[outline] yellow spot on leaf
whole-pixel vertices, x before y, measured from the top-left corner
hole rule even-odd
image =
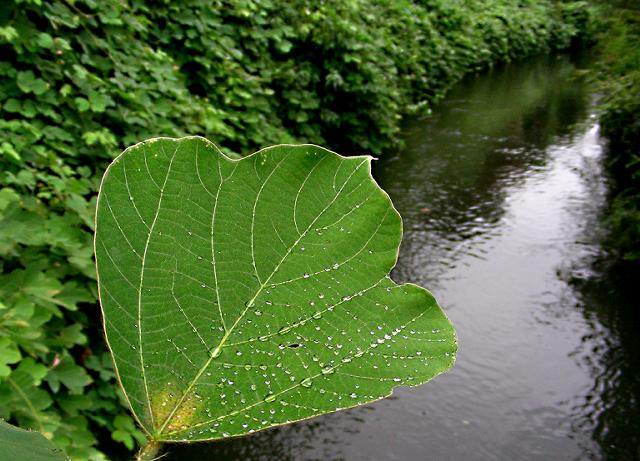
[[[151,399],[151,408],[153,415],[156,429],[163,433],[168,433],[186,429],[198,420],[198,415],[201,411],[204,402],[199,395],[191,391],[183,398],[184,390],[171,383],[167,383],[167,386],[157,392],[152,394]]]

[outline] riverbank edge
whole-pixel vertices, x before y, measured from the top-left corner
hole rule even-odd
[[[600,82],[600,87],[604,94],[600,108],[600,122],[602,135],[608,142],[605,166],[611,178],[609,205],[604,217],[609,233],[604,245],[614,256],[617,264],[635,272],[640,271],[640,9],[629,2],[627,6],[623,3],[617,6],[607,4],[599,5],[600,12],[599,16],[603,18],[602,26],[597,36],[598,41],[596,48],[601,60],[595,70]]]

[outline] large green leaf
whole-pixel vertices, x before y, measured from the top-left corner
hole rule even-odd
[[[314,145],[284,145],[267,148],[241,160],[230,160],[206,139],[194,137],[179,139],[156,138],[127,149],[107,168],[99,194],[95,246],[106,334],[125,393],[140,424],[153,440],[174,441],[213,439],[243,434],[388,397],[395,386],[420,384],[450,368],[457,348],[453,329],[429,292],[412,284],[397,285],[387,276],[396,262],[402,232],[401,220],[386,194],[370,176],[370,156],[346,158]]]
[[[39,432],[33,431],[28,431],[9,424],[0,418],[0,459],[10,461],[64,461],[68,459],[62,450],[57,448]]]

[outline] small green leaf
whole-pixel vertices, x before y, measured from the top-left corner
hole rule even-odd
[[[397,285],[387,276],[395,263],[402,234],[401,221],[387,194],[378,187],[370,173],[370,157],[344,157],[314,145],[274,146],[240,160],[231,160],[202,137],[153,139],[128,149],[111,164],[104,176],[99,196],[95,245],[101,301],[108,339],[122,384],[135,416],[152,439],[166,441],[207,440],[243,434],[384,398],[397,386],[416,386],[447,370],[452,364],[457,346],[453,329],[429,292],[412,284]]]
[[[23,92],[28,93],[32,92],[37,95],[41,95],[48,90],[49,86],[44,80],[35,77],[34,73],[31,71],[25,71],[23,72],[18,72],[17,77],[17,85]]]
[[[46,375],[48,371],[47,367],[41,363],[36,362],[33,358],[28,357],[20,362],[19,369],[22,373],[28,374],[33,381],[34,385],[38,386]]]
[[[46,380],[52,388],[54,392],[58,392],[61,383],[65,385],[72,393],[77,392],[77,393],[81,392],[83,388],[92,382],[91,378],[83,367],[76,365],[71,357],[65,357],[58,366],[52,368],[46,378]]]
[[[61,96],[66,97],[73,91],[72,87],[68,84],[64,84],[60,89],[59,92]]]
[[[60,37],[58,37],[54,39],[54,44],[59,50],[63,50],[67,51],[71,50],[71,46],[69,42],[65,39]]]
[[[0,189],[0,212],[6,209],[9,204],[20,200],[20,196],[12,189],[8,188]]]
[[[0,154],[5,155],[17,161],[18,161],[22,160],[19,154],[15,149],[13,145],[8,142],[4,141],[0,143]]]
[[[64,454],[64,452],[56,447],[40,433],[35,431],[28,431],[9,424],[0,419],[0,436],[1,458],[5,460],[22,461],[64,461],[68,459]]]
[[[108,100],[104,95],[94,90],[90,90],[88,97],[89,103],[92,111],[97,112],[103,112],[107,106]]]
[[[0,40],[4,41],[5,42],[11,42],[16,39],[19,35],[17,31],[14,27],[10,26],[2,26],[4,27],[0,27]]]
[[[60,330],[56,338],[55,337],[56,343],[64,347],[69,348],[75,345],[81,344],[85,344],[87,340],[86,336],[82,333],[83,327],[81,324],[74,324],[66,327]]]
[[[19,100],[12,98],[10,98],[4,105],[3,107],[6,111],[16,113],[16,112],[20,112],[21,108],[21,105]]]
[[[43,48],[49,48],[53,47],[54,43],[54,41],[51,35],[47,33],[39,33],[38,36],[37,40],[36,40],[39,46]]]
[[[90,104],[88,100],[84,98],[78,97],[74,99],[74,101],[79,112],[84,112],[89,110],[90,108]]]
[[[21,358],[21,354],[17,348],[13,343],[10,338],[6,337],[0,337],[0,377],[5,377],[10,376],[11,370],[7,365],[12,364],[19,362]]]
[[[135,423],[130,416],[118,415],[114,420],[114,426],[116,430],[112,432],[112,436],[113,440],[121,442],[130,450],[133,450],[136,445],[136,440],[141,446],[145,442],[143,434],[136,428]]]

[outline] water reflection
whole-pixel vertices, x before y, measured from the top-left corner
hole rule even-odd
[[[576,415],[575,430],[590,432],[599,445],[604,458],[614,460],[640,460],[640,352],[640,335],[636,332],[640,321],[640,313],[637,309],[637,282],[640,278],[639,272],[617,262],[613,264],[606,256],[597,263],[598,272],[572,280],[578,294],[578,307],[582,309],[592,331],[584,336],[582,347],[576,350],[576,355],[591,372],[594,379],[592,386],[575,408]]]
[[[568,134],[575,123],[586,118],[588,98],[583,85],[573,79],[574,69],[568,60],[551,57],[497,70],[480,78],[471,78],[456,88],[449,98],[440,105],[431,119],[414,122],[408,129],[406,149],[396,157],[382,160],[375,170],[383,186],[395,192],[392,196],[403,217],[406,230],[412,234],[402,249],[400,266],[397,271],[399,280],[419,281],[431,286],[439,281],[442,271],[456,264],[460,255],[478,254],[464,242],[486,233],[489,239],[506,211],[504,202],[509,192],[533,173],[544,168],[548,158],[545,148],[550,142]],[[427,264],[431,266],[425,278],[416,273]],[[429,263],[438,260],[438,269]]]
[[[594,288],[591,266],[599,253],[598,217],[604,205],[606,188],[601,166],[601,147],[590,105],[590,95],[582,83],[574,78],[574,67],[568,59],[555,57],[515,64],[463,82],[429,119],[417,120],[406,128],[406,149],[375,163],[375,175],[394,201],[404,219],[405,235],[394,279],[422,284],[433,290],[457,328],[461,347],[455,369],[422,387],[397,390],[392,398],[362,407],[228,441],[174,448],[171,460],[405,460],[438,459],[468,460],[541,459],[635,459],[638,435],[630,436],[627,428],[639,429],[637,362],[640,336],[633,332],[638,313],[611,308],[617,301],[608,296],[608,288]],[[635,441],[633,447],[620,448],[626,439]]]

